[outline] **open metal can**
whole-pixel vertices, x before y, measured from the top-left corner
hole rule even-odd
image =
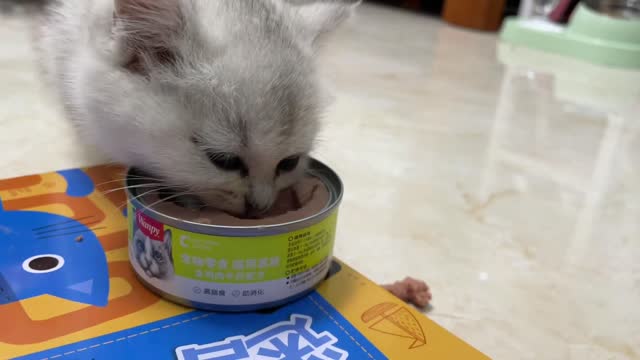
[[[134,270],[141,281],[150,289],[168,300],[190,307],[213,311],[252,311],[280,306],[305,295],[324,279],[331,265],[336,229],[338,209],[343,193],[343,185],[337,174],[327,166],[312,158],[309,168],[309,174],[321,180],[329,192],[329,201],[321,211],[309,217],[288,223],[262,226],[220,226],[190,222],[172,217],[148,207],[141,196],[140,175],[136,169],[128,169],[126,182],[128,202],[129,236],[129,258]]]

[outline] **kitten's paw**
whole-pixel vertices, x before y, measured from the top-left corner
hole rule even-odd
[[[406,277],[403,281],[397,281],[393,284],[383,285],[383,287],[397,297],[406,302],[414,305],[419,308],[426,308],[429,304],[432,298],[432,295],[429,288],[425,282],[420,280],[414,279],[410,277]]]

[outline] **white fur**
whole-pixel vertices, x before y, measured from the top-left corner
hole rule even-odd
[[[306,3],[280,0],[115,0],[119,4],[132,5],[136,16],[128,18],[116,15],[114,0],[63,0],[53,5],[40,30],[40,44],[43,65],[53,85],[58,91],[70,118],[87,141],[95,144],[116,161],[142,168],[176,186],[184,186],[218,208],[239,213],[245,212],[245,199],[261,208],[270,206],[279,190],[294,183],[304,171],[304,162],[292,173],[275,176],[275,169],[279,161],[294,154],[309,154],[318,130],[318,119],[325,105],[323,92],[316,77],[314,55],[322,35],[329,32],[345,19],[358,2],[327,1]],[[204,154],[205,149],[238,154],[249,167],[249,177],[217,169]],[[170,48],[179,61],[168,65],[145,55],[144,48]],[[142,53],[146,71],[138,74],[125,66],[127,59],[135,52]],[[204,140],[200,147],[189,141],[193,134]],[[156,4],[150,7],[138,6],[140,2]]]

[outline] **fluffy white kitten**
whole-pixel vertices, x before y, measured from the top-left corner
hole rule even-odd
[[[270,207],[279,190],[293,184],[304,172],[307,156],[312,148],[318,129],[318,117],[325,104],[315,69],[314,54],[322,37],[344,21],[360,1],[210,0],[61,0],[52,5],[39,31],[39,41],[43,66],[62,99],[69,116],[85,139],[94,143],[116,161],[142,169],[169,184],[199,195],[206,203],[241,215],[252,209],[262,211]]]

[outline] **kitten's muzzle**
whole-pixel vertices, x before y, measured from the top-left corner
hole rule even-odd
[[[270,206],[271,205],[263,205],[261,206],[252,201],[249,197],[245,197],[245,217],[250,218],[258,218],[269,210]]]

